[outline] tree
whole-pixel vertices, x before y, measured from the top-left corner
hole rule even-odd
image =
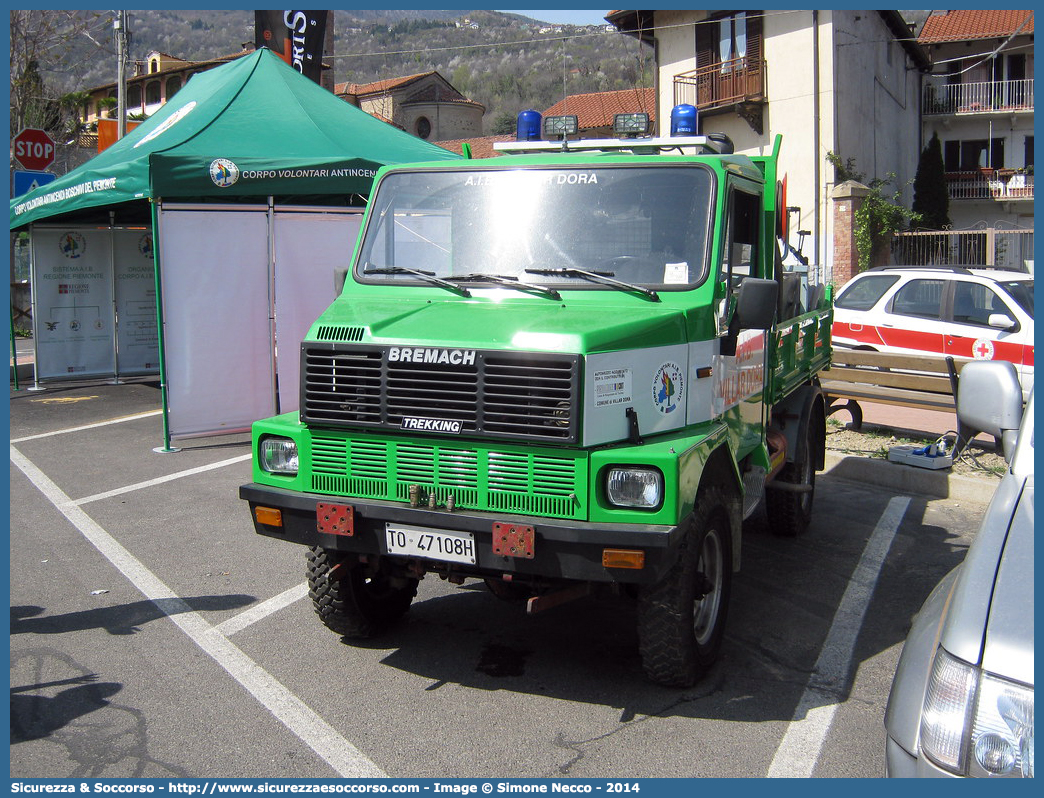
[[[24,127],[39,127],[61,136],[62,116],[59,96],[64,93],[51,85],[53,81],[48,76],[74,70],[74,47],[70,46],[86,38],[101,47],[91,34],[106,18],[99,13],[71,10],[35,9],[31,10],[10,10],[9,15],[10,57],[10,133],[13,137]]]
[[[914,193],[912,210],[921,215],[921,225],[927,229],[941,230],[950,226],[951,222],[948,216],[949,199],[941,146],[937,133],[933,132],[932,137],[921,154],[913,184]]]
[[[516,127],[517,121],[515,116],[509,113],[502,113],[496,117],[492,123],[490,130],[490,135],[511,135],[516,133]]]
[[[921,215],[908,209],[901,202],[901,188],[897,187],[888,195],[884,190],[897,179],[894,173],[889,173],[886,178],[874,178],[867,181],[864,173],[856,170],[854,158],[843,161],[836,153],[828,152],[826,158],[835,168],[835,182],[839,183],[851,180],[865,185],[871,190],[854,216],[854,230],[860,271],[870,268],[876,261],[891,236],[911,223],[920,224]]]

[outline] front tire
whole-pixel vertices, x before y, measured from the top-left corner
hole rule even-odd
[[[714,486],[700,495],[677,560],[665,577],[658,583],[641,589],[638,604],[639,642],[643,668],[652,681],[671,687],[688,687],[696,683],[716,660],[721,648],[731,590],[732,568],[732,531],[726,498],[722,487]]]
[[[312,547],[307,554],[307,579],[314,610],[328,628],[347,638],[369,638],[378,635],[405,614],[416,594],[418,579],[391,576],[382,568],[347,561],[350,557],[338,551]]]

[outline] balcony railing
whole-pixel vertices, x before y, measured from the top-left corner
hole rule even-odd
[[[740,57],[676,75],[674,79],[674,104],[687,103],[694,105],[699,111],[727,107],[744,102],[764,100],[765,70],[765,60]]]
[[[1034,178],[1033,174],[1016,173],[1011,170],[981,170],[972,172],[947,173],[946,177],[949,199],[954,200],[978,200],[989,199],[1002,201],[1017,200],[1034,200]]]
[[[930,83],[926,85],[923,97],[923,114],[928,115],[951,114],[967,114],[993,112],[1033,111],[1034,102],[1033,93],[1033,79],[968,83],[950,85],[943,83]]]

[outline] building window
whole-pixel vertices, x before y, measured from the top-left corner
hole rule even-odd
[[[762,25],[760,12],[748,11],[720,16],[696,23],[695,34],[696,70],[685,75],[683,82],[690,87],[695,82],[695,97],[687,96],[693,92],[691,88],[684,92],[685,97],[676,97],[676,102],[691,102],[699,108],[725,107],[763,97],[762,62]]]
[[[963,141],[955,140],[946,141],[944,147],[944,167],[947,172],[972,171],[984,168],[1000,169],[1004,167],[1004,139],[1000,138],[989,139],[967,140]]]
[[[142,94],[140,84],[135,84],[137,85],[128,86],[127,99],[127,110],[134,109],[135,111],[140,110],[142,103]]]
[[[1024,165],[1027,167],[1034,167],[1034,136],[1026,136],[1024,144]]]
[[[175,76],[168,79],[166,85],[166,100],[168,101],[179,91],[182,86],[182,81],[180,76]]]
[[[147,84],[145,91],[145,102],[147,106],[160,103],[161,101],[161,89],[159,81],[152,81]]]
[[[429,119],[425,117],[420,117],[416,123],[415,129],[418,136],[423,139],[427,139],[431,134],[431,124]]]
[[[153,58],[149,60],[149,74],[153,74],[160,71],[160,62],[158,58]]]

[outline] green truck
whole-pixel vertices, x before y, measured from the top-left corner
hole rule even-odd
[[[742,522],[765,500],[769,522],[779,535],[798,535],[810,521],[816,472],[824,467],[826,409],[816,374],[830,365],[832,298],[829,286],[802,286],[800,275],[783,271],[779,248],[786,239],[785,181],[777,180],[779,137],[770,156],[736,155],[726,137],[685,134],[672,137],[507,142],[500,157],[392,166],[380,169],[342,291],[301,343],[300,409],[253,424],[253,482],[240,488],[259,534],[307,546],[307,577],[314,609],[327,626],[349,639],[376,636],[407,612],[422,577],[432,574],[456,584],[479,578],[500,598],[526,600],[529,613],[608,590],[636,599],[640,656],[648,678],[665,685],[690,686],[709,668],[721,648],[733,573],[740,567]]]

